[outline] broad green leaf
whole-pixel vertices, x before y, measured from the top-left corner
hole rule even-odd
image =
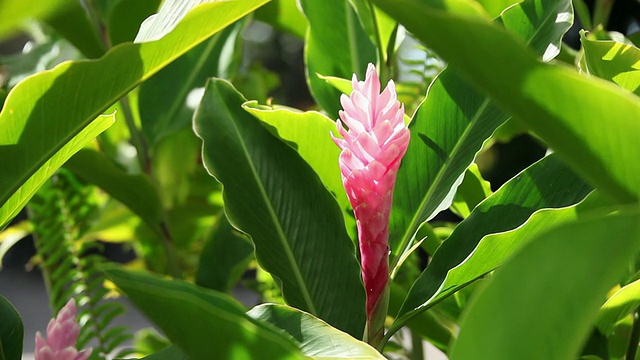
[[[3,166],[6,166],[12,170],[0,178],[0,191],[5,193],[0,211],[0,230],[13,219],[37,191],[42,184],[54,174],[56,170],[66,162],[69,158],[106,129],[113,124],[113,115],[108,116],[100,115],[70,139],[64,139],[60,146],[47,154],[48,158],[40,159],[33,157],[33,154],[42,149],[41,145],[46,142],[46,138],[34,139],[27,136],[22,136],[16,145],[11,138],[12,132],[2,132],[4,124],[12,120],[8,118],[3,124],[0,117],[0,158],[3,162]],[[53,133],[53,128],[58,129],[55,125],[46,122],[41,129],[34,129],[27,126],[28,135],[34,137]],[[31,160],[39,160],[31,170],[28,178],[18,178],[20,167],[24,168],[24,164],[19,162],[27,157]],[[11,115],[13,109],[11,107],[11,92],[3,111]],[[29,150],[25,153],[19,153],[25,147]],[[17,179],[14,183],[8,184],[9,180]],[[23,109],[14,109],[18,112]],[[6,142],[8,137],[11,142]]]
[[[616,323],[634,311],[640,304],[640,280],[637,280],[621,288],[612,295],[600,309],[598,319],[597,326],[600,331],[607,336],[610,335],[613,330]]]
[[[454,344],[451,355],[452,360],[550,359],[575,359],[590,332],[605,294],[626,270],[628,262],[634,258],[640,243],[640,217],[638,211],[618,213],[607,217],[597,216],[565,224],[537,236],[515,254],[494,276],[466,310],[458,339]]]
[[[45,19],[63,11],[73,4],[77,0],[51,0],[47,1],[35,0],[23,0],[19,1],[11,0],[0,0],[0,40],[12,35],[19,30],[25,21],[31,19]]]
[[[106,276],[147,316],[175,343],[193,360],[210,360],[214,353],[216,358],[227,359],[253,358],[257,356],[276,359],[302,359],[301,355],[293,342],[247,316],[241,304],[231,297],[181,281],[164,279],[139,272],[126,271],[118,268],[106,269]]]
[[[88,58],[97,58],[103,55],[106,50],[104,45],[98,33],[98,25],[94,23],[81,0],[75,0],[70,3],[68,7],[48,19],[47,23],[52,26],[55,30],[71,43]]]
[[[12,304],[5,298],[0,295],[0,319],[3,319],[0,322],[0,358],[7,360],[18,360],[22,359],[24,328],[20,315]]]
[[[639,181],[640,171],[640,148],[636,145],[640,132],[640,102],[638,98],[608,82],[593,78],[587,78],[561,64],[546,64],[539,61],[524,47],[521,41],[500,27],[475,17],[470,17],[454,11],[443,13],[438,1],[419,2],[415,0],[374,0],[380,7],[402,23],[414,35],[439,54],[453,68],[480,89],[490,95],[502,108],[524,124],[546,142],[574,169],[609,196],[626,203],[639,201],[640,193]],[[602,131],[603,119],[607,119],[607,132]],[[469,54],[485,54],[470,61]],[[432,36],[435,32],[441,36]]]
[[[144,357],[142,360],[190,360],[191,358],[184,353],[177,345],[171,345],[157,352],[150,355]]]
[[[136,43],[141,43],[158,40],[171,32],[192,9],[197,6],[203,4],[215,2],[217,0],[169,0],[163,1],[158,13],[150,16],[142,23],[134,41]]]
[[[326,0],[322,1],[310,0],[300,0],[301,7],[309,23],[309,30],[306,37],[305,46],[305,60],[307,67],[307,81],[312,94],[322,109],[326,111],[331,118],[337,118],[338,112],[341,108],[339,100],[341,94],[316,75],[319,74],[350,79],[355,72],[359,78],[363,80],[367,64],[376,62],[376,55],[375,48],[360,25],[355,12],[346,0]]]
[[[147,18],[155,13],[160,5],[161,0],[120,0],[111,8],[107,15],[107,29],[110,41],[113,46],[124,42],[133,42],[142,22]]]
[[[304,39],[307,30],[308,24],[307,20],[298,7],[296,0],[275,0],[270,2],[256,11],[254,16],[256,20],[259,20],[269,24],[279,30],[288,32]]]
[[[588,38],[583,31],[581,37],[584,53],[584,60],[588,73],[614,82],[624,88],[640,96],[640,49],[634,46],[611,40],[595,40]]]
[[[521,245],[519,241],[530,231],[539,231],[538,225],[531,228],[522,226],[536,211],[546,208],[560,208],[572,205],[583,199],[591,189],[586,183],[563,164],[555,155],[551,155],[529,167],[505,184],[497,191],[476,207],[469,216],[456,227],[454,231],[435,253],[427,268],[414,283],[398,315],[398,319],[393,327],[397,329],[409,318],[417,312],[424,311],[438,301],[456,291],[463,286],[492,270]],[[502,238],[485,241],[492,245],[482,244],[487,235],[505,232],[516,229],[513,233]],[[552,221],[542,216],[543,225],[545,220]]]
[[[119,168],[114,162],[102,153],[88,149],[83,149],[73,156],[64,166],[85,181],[101,188],[112,197],[128,207],[145,221],[153,230],[160,231],[160,225],[163,219],[162,205],[157,190],[145,175],[132,175]]]
[[[268,0],[247,0],[243,1],[225,1],[202,5],[190,12],[180,24],[160,41],[141,44],[125,44],[112,49],[102,58],[94,61],[68,62],[24,80],[9,93],[0,116],[0,160],[3,175],[0,179],[0,227],[4,224],[22,208],[40,185],[70,156],[107,127],[109,120],[103,117],[93,120],[111,105],[140,83],[193,47],[262,4]]]
[[[490,183],[483,179],[477,166],[474,162],[466,171],[462,182],[458,188],[452,205],[450,209],[459,216],[463,218],[468,217],[471,211],[488,196],[492,194]]]
[[[253,247],[247,236],[234,229],[229,223],[223,213],[218,220],[213,231],[208,238],[200,254],[200,258],[195,277],[195,282],[200,286],[215,290],[222,292],[229,292],[241,277],[246,269],[248,261],[253,258]]]
[[[390,223],[390,245],[392,253],[391,265],[394,269],[400,256],[412,246],[412,238],[422,223],[430,220],[441,211],[449,207],[467,169],[484,143],[498,127],[508,119],[509,115],[501,111],[492,99],[476,90],[453,69],[447,68],[433,82],[424,101],[419,107],[410,123],[411,139],[397,176],[397,180]],[[561,40],[562,35],[571,25],[571,2],[567,0],[529,0],[510,8],[498,19],[507,29],[530,45],[540,57]],[[569,21],[556,22],[559,17]]]
[[[355,221],[351,211],[351,207],[342,183],[338,159],[340,151],[331,138],[331,132],[336,133],[336,126],[335,122],[319,112],[312,111],[302,112],[298,110],[281,106],[268,106],[260,105],[253,100],[242,105],[244,109],[266,124],[267,129],[293,147],[300,155],[314,170],[328,189],[336,198],[345,213],[344,215],[348,228],[355,228]]]
[[[215,77],[229,78],[239,61],[238,56],[239,52],[238,43],[240,33],[244,25],[244,21],[239,21],[216,34],[210,39],[192,49],[146,81],[140,86],[139,95],[140,118],[143,132],[151,144],[155,144],[163,137],[177,130],[190,126],[192,117],[198,102],[189,99],[197,88],[203,88],[208,78]]]
[[[226,214],[233,226],[250,235],[256,249],[256,257],[263,268],[279,279],[284,297],[288,304],[312,313],[334,326],[355,336],[362,336],[365,317],[364,310],[365,296],[354,246],[346,232],[338,204],[326,189],[313,169],[290,147],[272,135],[259,121],[241,108],[246,101],[227,81],[216,79],[209,82],[203,99],[194,119],[196,132],[203,140],[203,162],[210,173],[223,184],[223,194]]]
[[[301,350],[304,355],[313,359],[386,359],[380,353],[368,344],[356,339],[349,335],[332,327],[328,324],[310,314],[288,306],[272,304],[263,304],[255,307],[246,313],[257,320],[271,324],[280,332],[294,341]]]

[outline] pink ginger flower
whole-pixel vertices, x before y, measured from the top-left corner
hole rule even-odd
[[[46,331],[47,339],[44,339],[39,331],[36,334],[36,339],[35,360],[86,360],[90,355],[93,349],[86,349],[79,352],[76,348],[76,343],[80,331],[80,327],[76,320],[77,310],[75,302],[72,298],[59,312],[57,316],[50,321]]]
[[[386,88],[380,94],[380,81],[374,66],[369,64],[365,79],[359,83],[354,73],[352,80],[353,90],[348,98],[344,93],[340,98],[344,111],[339,112],[340,120],[336,121],[338,131],[343,139],[331,137],[342,150],[339,161],[343,183],[354,212],[357,223],[363,280],[367,297],[366,307],[369,331],[382,329],[370,329],[371,321],[375,314],[380,312],[379,306],[384,306],[382,320],[386,314],[387,299],[384,295],[389,277],[388,249],[389,221],[397,170],[408,146],[410,135],[407,127],[404,122],[404,107],[397,99],[394,82],[390,80]],[[348,130],[344,128],[343,123],[347,126]]]

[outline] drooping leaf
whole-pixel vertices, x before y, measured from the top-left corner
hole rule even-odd
[[[111,196],[128,207],[145,221],[152,229],[160,231],[160,224],[163,219],[162,205],[157,190],[145,175],[130,175],[115,165],[113,161],[103,154],[95,150],[83,149],[73,156],[64,166],[85,181],[99,187]]]
[[[296,0],[274,0],[257,10],[254,15],[256,20],[259,20],[269,24],[279,30],[288,32],[304,39],[308,24],[307,20],[298,7]]]
[[[346,232],[338,204],[327,190],[311,167],[291,148],[269,133],[258,120],[241,108],[246,101],[227,81],[216,79],[208,83],[204,98],[195,116],[195,131],[203,140],[203,160],[208,171],[222,183],[226,215],[233,226],[250,235],[255,245],[257,258],[262,267],[280,280],[285,300],[291,305],[314,314],[334,326],[355,336],[362,336],[365,317],[364,310],[365,297],[354,247]]]
[[[102,112],[141,82],[193,47],[262,4],[268,0],[250,0],[217,2],[200,6],[192,11],[172,32],[159,41],[142,44],[125,44],[113,49],[97,61],[69,62],[60,65],[51,71],[41,73],[24,80],[11,91],[0,114],[0,160],[3,175],[0,179],[0,224],[4,224],[19,211],[42,183],[70,156],[107,127],[109,120],[103,116],[92,122]]]
[[[304,112],[281,106],[272,107],[259,105],[255,102],[251,101],[242,105],[244,109],[266,124],[267,129],[297,150],[300,155],[314,170],[328,189],[336,198],[341,207],[345,212],[345,218],[348,228],[355,228],[355,221],[351,211],[351,207],[342,183],[338,161],[340,150],[329,136],[331,132],[336,133],[336,126],[335,122],[319,112],[311,111]]]
[[[410,125],[411,141],[398,173],[390,225],[390,245],[392,252],[392,265],[396,264],[399,256],[411,247],[413,237],[421,224],[431,219],[441,211],[449,207],[467,169],[484,143],[498,127],[508,119],[509,115],[501,111],[495,102],[484,94],[477,91],[453,69],[446,68],[431,85],[426,98],[414,115]],[[528,0],[510,8],[498,19],[508,30],[531,46],[539,56],[546,54],[548,48],[557,47],[563,34],[571,26],[571,0]],[[451,1],[461,6],[467,2]],[[559,18],[564,21],[555,22]]]
[[[446,241],[438,248],[427,268],[414,283],[398,315],[399,318],[394,325],[396,329],[417,312],[424,311],[432,305],[477,278],[492,270],[521,245],[517,242],[522,238],[517,229],[500,244],[496,245],[479,247],[481,240],[490,234],[500,233],[518,228],[525,234],[529,231],[540,231],[538,226],[533,230],[521,227],[537,210],[548,208],[560,208],[572,205],[583,199],[592,190],[585,182],[563,164],[556,155],[551,155],[534,164],[509,181],[475,208],[469,216],[459,224]],[[501,251],[493,251],[498,247]],[[472,265],[465,264],[473,261]]]
[[[635,255],[640,244],[640,217],[637,211],[620,213],[604,217],[598,216],[562,225],[537,236],[521,249],[501,268],[497,270],[493,278],[467,309],[460,327],[461,331],[451,353],[451,359],[456,360],[544,359],[555,360],[575,358],[589,333],[605,294],[625,270],[627,264]]]
[[[503,108],[549,144],[564,160],[605,194],[621,202],[636,202],[640,197],[639,177],[640,171],[640,149],[637,145],[637,136],[640,132],[640,102],[637,97],[605,81],[585,77],[563,65],[547,64],[537,61],[518,39],[498,26],[477,17],[470,17],[454,9],[448,12],[441,12],[441,4],[437,1],[420,2],[415,0],[373,0],[382,8],[407,27],[409,31],[448,61],[449,65],[471,82],[479,89],[489,94]],[[469,62],[469,54],[486,54]],[[602,120],[607,118],[607,132],[602,131]],[[432,36],[436,32],[441,36]]]
[[[598,317],[597,327],[603,334],[608,335],[612,332],[616,323],[628,315],[640,305],[640,280],[637,280],[621,288],[612,295],[601,308]]]
[[[251,358],[259,355],[265,358],[281,359],[298,359],[302,357],[293,342],[252,319],[245,314],[241,304],[229,296],[176,280],[167,280],[142,273],[113,268],[106,271],[107,277],[117,285],[119,289],[175,343],[193,360],[208,360],[214,355],[219,358]]]
[[[27,220],[23,220],[18,223],[14,224],[0,232],[0,270],[2,267],[2,260],[8,251],[16,244],[21,240],[25,238],[32,233],[33,229],[33,224]]]
[[[5,298],[0,295],[0,319],[3,319],[0,322],[0,357],[6,360],[18,360],[22,359],[24,328],[20,315],[12,304]]]
[[[327,0],[323,1],[307,0],[300,0],[300,5],[309,23],[309,29],[305,43],[305,60],[307,67],[307,81],[312,94],[320,107],[326,111],[331,118],[337,118],[338,111],[341,107],[339,100],[341,94],[316,75],[319,74],[350,79],[354,73],[363,79],[367,64],[376,62],[376,55],[375,48],[360,25],[355,12],[350,5],[347,0]]]
[[[356,339],[351,336],[332,327],[328,324],[310,314],[288,306],[272,304],[263,304],[255,307],[246,313],[257,320],[269,323],[279,330],[284,335],[291,338],[298,346],[304,355],[313,359],[386,359],[380,353],[368,344]]]
[[[588,73],[614,82],[623,88],[640,96],[640,49],[632,45],[626,44],[612,40],[596,40],[589,38],[583,31],[581,34],[581,41],[584,51],[584,60]]]
[[[253,247],[247,236],[239,232],[232,227],[225,216],[221,215],[216,224],[216,228],[211,233],[201,252],[198,267],[196,272],[195,281],[197,285],[222,292],[229,292],[243,274],[249,260],[253,258]]]

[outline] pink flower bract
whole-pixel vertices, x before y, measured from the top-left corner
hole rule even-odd
[[[363,280],[367,296],[367,314],[370,319],[387,284],[389,276],[388,253],[388,227],[397,170],[408,146],[410,135],[404,120],[404,107],[397,99],[394,82],[390,80],[385,89],[380,93],[380,81],[374,66],[369,64],[364,82],[358,80],[354,73],[352,80],[353,90],[349,97],[343,94],[340,99],[344,110],[339,112],[340,120],[336,121],[338,131],[343,139],[333,137],[334,142],[342,149],[339,160],[343,184],[353,209],[357,222]]]
[[[76,350],[76,343],[80,331],[80,327],[76,319],[77,311],[75,302],[72,298],[59,312],[57,316],[49,322],[46,332],[47,338],[43,338],[40,332],[36,332],[36,339],[35,360],[86,360],[90,355],[92,350],[88,349],[81,351]]]

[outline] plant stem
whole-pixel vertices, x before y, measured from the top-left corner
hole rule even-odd
[[[640,307],[634,311],[633,316],[634,322],[633,320],[633,325],[628,344],[625,359],[628,360],[635,360],[638,347],[640,343],[640,321],[639,317],[640,317],[639,313]]]
[[[573,4],[579,19],[585,29],[593,30],[593,25],[588,6],[586,4],[583,0],[573,0]]]
[[[412,350],[409,359],[414,360],[423,360],[424,358],[424,350],[423,346],[422,337],[414,331],[411,331]]]
[[[602,25],[603,28],[607,29],[608,21],[610,16],[611,10],[615,1],[616,0],[596,0],[595,5],[593,19],[593,25],[595,26]]]
[[[130,140],[133,146],[136,148],[137,156],[141,170],[148,175],[151,173],[151,163],[148,148],[145,139],[135,123],[132,110],[127,95],[120,100],[121,104],[127,126],[130,133]]]

